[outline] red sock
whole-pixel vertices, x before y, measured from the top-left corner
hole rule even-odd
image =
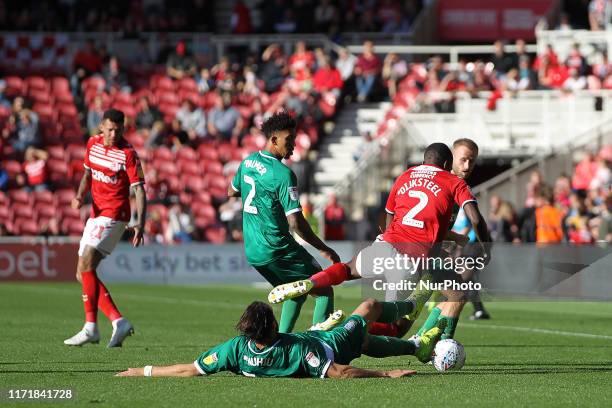
[[[98,307],[105,315],[111,322],[122,317],[121,313],[118,310],[112,299],[110,294],[105,286],[102,281],[98,280],[99,297],[98,298]]]
[[[340,284],[348,279],[350,274],[350,269],[347,264],[341,263],[335,263],[329,267],[311,276],[310,279],[312,281],[315,288],[320,287],[327,287]]]
[[[368,333],[373,335],[377,335],[393,337],[398,337],[399,331],[398,333],[398,328],[396,324],[392,323],[373,322],[370,326]]]
[[[82,289],[82,294],[85,312],[86,322],[97,322],[97,315],[99,291],[98,284],[98,279],[95,270],[91,270],[89,271],[85,271],[81,273]]]

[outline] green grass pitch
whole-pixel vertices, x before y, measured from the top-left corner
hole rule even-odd
[[[362,358],[353,363],[359,367],[386,369],[406,367],[419,371],[416,376],[400,379],[323,380],[319,379],[254,379],[224,373],[204,378],[115,378],[112,374],[131,366],[157,365],[193,361],[199,353],[235,334],[233,327],[245,306],[252,300],[265,298],[267,290],[234,286],[162,286],[109,284],[109,288],[120,309],[136,326],[136,335],[126,340],[123,349],[105,349],[110,333],[110,324],[101,316],[101,344],[75,348],[66,347],[61,342],[81,328],[83,312],[78,284],[31,284],[1,283],[0,288],[0,388],[75,389],[76,401],[61,403],[66,405],[124,407],[173,406],[229,407],[414,406],[587,406],[612,406],[612,304],[575,302],[488,303],[493,321],[471,322],[467,319],[470,306],[461,320],[455,337],[466,346],[467,358],[465,367],[458,372],[442,374],[410,357],[382,359]],[[360,300],[358,287],[337,288],[336,305],[349,313]],[[306,329],[312,315],[312,300],[305,304],[298,329]],[[33,406],[57,406],[57,401]],[[5,399],[0,406],[11,406]],[[21,401],[12,406],[27,406]]]

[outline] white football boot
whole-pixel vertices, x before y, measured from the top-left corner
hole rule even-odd
[[[96,326],[93,330],[84,328],[72,337],[68,339],[64,340],[64,344],[71,346],[81,346],[88,343],[98,344],[100,339],[100,335]]]
[[[126,338],[134,333],[134,328],[128,320],[124,318],[120,318],[112,322],[113,328],[113,332],[110,340],[106,348],[121,347],[123,342]]]

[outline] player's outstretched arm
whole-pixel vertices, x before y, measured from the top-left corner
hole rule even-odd
[[[92,176],[91,169],[85,167],[85,171],[81,180],[75,197],[72,201],[71,206],[74,209],[78,209],[83,205],[84,198],[88,191],[91,185]]]
[[[333,263],[340,262],[340,259],[336,252],[325,244],[312,230],[309,224],[304,217],[301,211],[297,211],[287,216],[288,221],[290,228],[298,234],[305,241],[321,252],[321,255]]]
[[[416,374],[416,371],[412,370],[394,370],[388,371],[368,370],[355,367],[348,365],[344,365],[333,363],[329,368],[326,374],[327,377],[344,379],[351,378],[395,378],[404,377]]]
[[[199,376],[200,374],[192,362],[188,364],[179,364],[168,366],[150,366],[150,376],[157,377],[188,377]],[[130,368],[125,371],[117,373],[115,376],[134,376],[139,377],[145,376],[145,370],[144,366],[139,368]]]
[[[143,185],[139,183],[139,185],[134,186],[136,209],[137,217],[136,224],[134,227],[134,231],[133,246],[136,247],[142,244],[144,240],[143,238],[145,222],[146,218],[146,194]]]

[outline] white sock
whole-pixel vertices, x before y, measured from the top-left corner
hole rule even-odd
[[[84,326],[85,331],[94,332],[97,326],[97,323],[93,322],[86,322]]]

